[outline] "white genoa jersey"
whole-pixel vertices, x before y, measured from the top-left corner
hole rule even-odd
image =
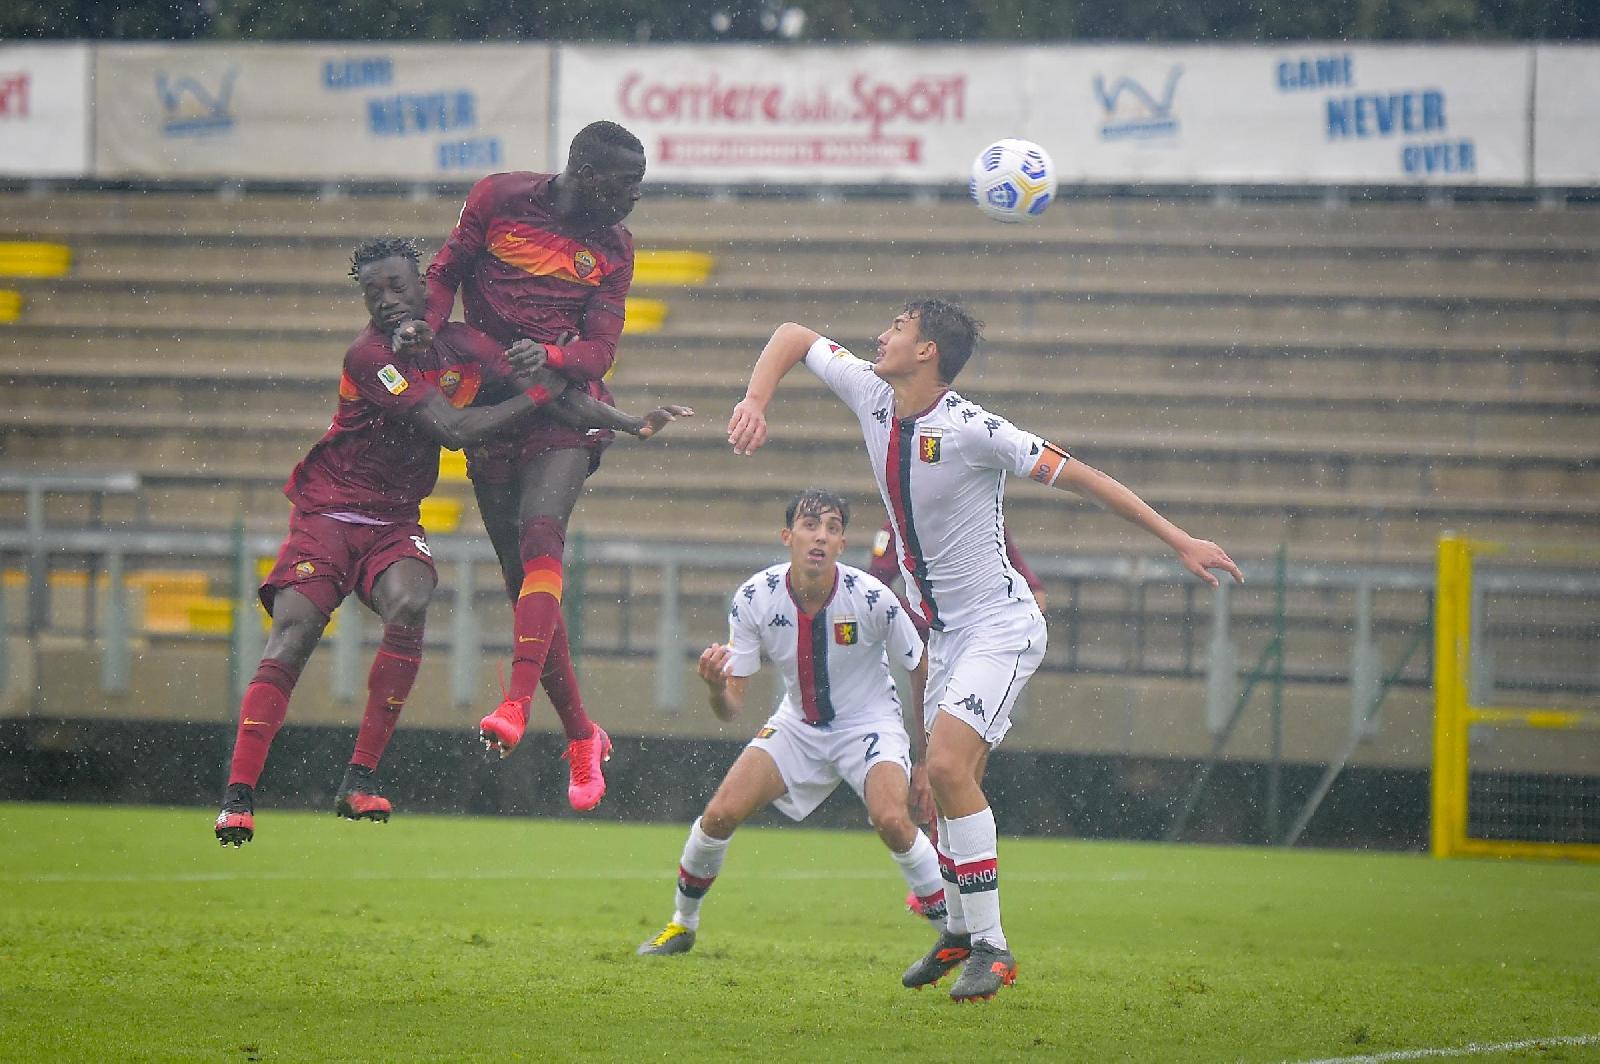
[[[908,600],[937,632],[977,624],[1015,602],[1034,603],[1032,592],[1009,561],[1005,545],[1003,503],[1007,472],[1052,484],[1068,457],[1065,452],[947,389],[930,408],[906,419],[894,417],[894,390],[865,362],[829,339],[819,338],[807,352],[806,365],[857,414],[885,507],[896,530]]]
[[[901,706],[888,663],[888,654],[909,670],[922,661],[923,641],[893,592],[869,574],[849,566],[837,564],[833,593],[816,617],[802,614],[788,584],[789,562],[756,573],[734,593],[730,610],[730,674],[744,678],[758,671],[763,653],[782,673],[786,691],[775,714],[813,725],[828,725],[835,720],[902,719]]]

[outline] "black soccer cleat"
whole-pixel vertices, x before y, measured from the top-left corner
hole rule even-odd
[[[377,822],[387,822],[392,812],[392,804],[378,793],[378,787],[372,771],[366,767],[352,764],[348,766],[336,797],[335,808],[336,815],[352,820],[368,819]]]
[[[990,999],[1004,986],[1013,985],[1017,974],[1017,964],[1010,951],[980,940],[973,943],[960,975],[950,991],[951,999],[958,1002]]]
[[[230,844],[237,848],[253,839],[253,788],[248,784],[231,784],[226,788],[222,807],[215,821],[214,832],[220,844],[225,847]]]
[[[970,934],[943,932],[927,954],[906,970],[902,977],[902,984],[908,988],[920,989],[925,986],[935,984],[953,969],[966,960],[971,952]]]

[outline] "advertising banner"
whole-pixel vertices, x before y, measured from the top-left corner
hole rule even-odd
[[[1531,50],[1524,47],[1419,47],[1294,45],[1223,48],[1100,47],[1052,49],[1029,54],[1024,95],[1036,102],[1024,134],[1052,151],[1063,179],[1096,182],[1335,183],[1368,184],[1524,184],[1530,175],[1528,153]]]
[[[784,184],[965,182],[973,157],[990,141],[1016,132],[1028,107],[1013,63],[1028,48],[863,46],[802,48],[728,45],[724,46],[562,47],[558,57],[556,143],[564,145],[580,127],[601,117],[622,123],[645,142],[651,180],[710,184],[761,181]]]
[[[1540,46],[1536,51],[1536,81],[1534,155],[1535,182],[1540,185],[1592,185],[1600,183],[1600,46]]]
[[[0,44],[0,175],[30,177],[80,177],[87,174],[89,165],[89,86],[90,47],[81,44],[39,45]]]
[[[503,169],[542,169],[548,161],[550,47],[543,45],[397,45],[384,42],[310,45],[119,45],[98,47],[95,82],[96,130],[95,171],[98,176],[219,177],[270,179],[462,180]]]

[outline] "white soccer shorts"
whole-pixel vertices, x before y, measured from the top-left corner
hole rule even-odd
[[[787,791],[771,804],[794,821],[802,821],[828,797],[842,780],[848,784],[865,803],[865,778],[872,767],[887,762],[900,766],[910,780],[910,739],[903,726],[897,721],[873,718],[858,724],[836,722],[823,726],[812,726],[777,714],[768,721],[748,745],[766,751],[775,761]]]
[[[924,709],[924,727],[931,732],[937,712],[944,711],[975,730],[991,747],[997,746],[1011,727],[1011,712],[1025,684],[1039,666],[1047,648],[1046,622],[1034,603],[1012,603],[1006,610],[981,622],[950,631],[931,631],[929,642],[929,672]]]

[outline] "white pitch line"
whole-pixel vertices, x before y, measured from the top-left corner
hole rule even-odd
[[[304,873],[288,871],[217,870],[150,874],[128,873],[43,873],[15,876],[0,875],[0,882],[19,884],[78,883],[194,883],[237,881],[449,881],[558,880],[585,879],[619,881],[650,881],[664,878],[661,870],[647,871],[559,871],[505,870],[464,872],[424,871],[405,873],[354,872],[336,873]],[[737,878],[756,881],[891,880],[893,872],[845,871],[826,870],[810,871],[793,870],[780,872],[739,874]],[[1102,874],[1009,875],[1006,882],[1132,882],[1145,880],[1142,875],[1127,873]]]
[[[1494,1044],[1469,1043],[1465,1046],[1394,1051],[1378,1054],[1338,1057],[1296,1062],[1296,1064],[1384,1064],[1388,1062],[1470,1056],[1540,1047],[1573,1046],[1600,1044],[1600,1034],[1582,1035],[1532,1039]]]

